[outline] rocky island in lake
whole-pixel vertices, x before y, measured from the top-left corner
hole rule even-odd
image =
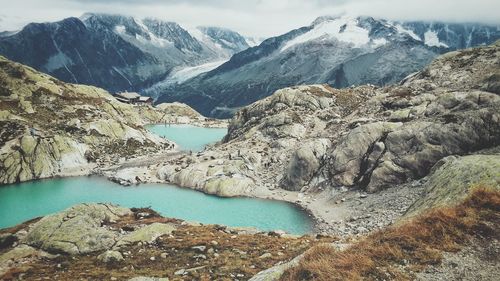
[[[249,50],[248,39],[227,29],[201,28],[192,35],[174,23],[88,13],[84,18],[55,23],[29,25],[17,34],[0,33],[0,69],[0,280],[322,280],[496,280],[500,274],[500,46],[498,31],[484,27],[488,32],[487,40],[472,32],[470,45],[451,44],[451,36],[430,46],[428,34],[419,39],[417,24],[397,23],[369,18],[322,18],[311,27],[295,30],[279,40],[272,38]],[[213,92],[206,93],[207,105],[199,106],[199,89],[178,99],[202,108],[214,108],[207,118],[185,103],[130,103],[99,87],[69,82],[94,81],[110,90],[125,90],[126,83],[92,79],[82,74],[70,47],[57,45],[53,35],[78,27],[86,38],[99,38],[136,56],[125,71],[118,62],[103,79],[115,79],[135,72],[136,88],[143,94],[157,93],[160,89],[186,89],[208,83],[226,71],[234,71],[259,58],[251,54],[273,43],[281,46],[280,53],[296,44],[320,45],[291,41],[326,23],[340,20],[347,21],[333,40],[350,52],[362,52],[344,65],[344,81],[359,81],[358,86],[339,83],[298,84],[243,100],[214,101]],[[372,60],[358,61],[375,50],[385,59],[396,52],[393,45],[416,46],[403,53],[423,52],[430,63],[397,83],[373,83],[352,72]],[[21,46],[28,51],[32,33],[44,38],[49,33],[60,53],[43,66],[33,63],[27,51],[21,60],[11,46]],[[371,28],[369,42],[345,42],[342,33]],[[62,61],[74,67],[66,69],[77,81],[51,68]],[[139,70],[150,64],[166,72],[148,77]],[[98,45],[99,55],[111,60],[110,50]],[[411,57],[401,57],[407,68],[417,68]],[[212,70],[205,68],[223,58],[229,60]],[[385,75],[402,76],[403,72],[384,68]],[[86,70],[97,75],[100,65],[95,62]],[[230,119],[215,119],[221,112],[234,114]],[[338,79],[341,71],[331,64]],[[158,101],[173,98],[153,96]],[[382,33],[388,29],[400,35]],[[264,69],[272,72],[273,62]],[[253,69],[266,62],[260,59]]]

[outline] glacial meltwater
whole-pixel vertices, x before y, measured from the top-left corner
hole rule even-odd
[[[303,234],[309,232],[312,227],[312,222],[307,213],[292,204],[284,202],[251,198],[222,198],[183,188],[179,188],[168,184],[142,184],[131,187],[124,187],[101,177],[93,176],[91,177],[57,178],[0,186],[0,228],[10,227],[30,219],[60,211],[79,203],[89,203],[93,202],[112,203],[128,207],[150,207],[165,216],[209,224],[221,224],[230,226],[253,227],[264,231],[281,229],[294,234]],[[219,141],[226,133],[227,129],[218,129],[197,127],[185,125],[152,125],[147,128],[158,135],[164,136],[180,145],[183,150],[200,151],[207,144]]]
[[[145,127],[153,133],[164,137],[176,143],[180,146],[181,150],[188,151],[190,150],[194,152],[201,151],[208,144],[214,143],[221,140],[227,132],[227,128],[208,128],[189,125],[171,124],[173,125],[165,124],[159,125],[149,125]]]
[[[0,228],[10,227],[27,220],[59,211],[79,203],[102,202],[109,202],[128,207],[150,207],[165,216],[210,224],[222,224],[230,226],[251,226],[263,230],[270,230],[281,229],[293,234],[304,234],[311,230],[312,225],[307,213],[293,205],[285,202],[247,198],[222,198],[205,194],[195,191],[164,184],[143,184],[131,187],[124,187],[100,177],[76,177],[70,178],[48,179],[9,185],[0,187]]]

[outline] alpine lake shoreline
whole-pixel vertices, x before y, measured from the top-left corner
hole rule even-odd
[[[134,157],[126,159],[117,163],[109,163],[107,166],[89,169],[82,169],[81,173],[67,174],[61,174],[45,178],[34,179],[22,182],[23,184],[54,179],[67,179],[85,177],[91,178],[95,177],[115,183],[123,187],[129,187],[140,188],[144,184],[167,184],[166,188],[172,187],[202,193],[209,196],[213,196],[219,198],[228,198],[217,194],[209,193],[203,190],[193,190],[193,188],[179,185],[174,183],[166,182],[158,178],[150,177],[135,181],[129,179],[137,179],[144,174],[137,170],[132,170],[136,173],[129,173],[127,178],[125,179],[117,175],[120,170],[131,168],[145,168],[141,164],[151,165],[156,157],[164,161],[164,156],[178,158],[195,153],[200,154],[206,149],[211,147],[222,141],[223,137],[227,134],[228,120],[224,119],[205,118],[201,121],[196,119],[189,119],[189,122],[172,123],[158,122],[146,124],[143,127],[154,134],[173,142],[175,146],[174,150],[161,151],[151,155]],[[203,145],[203,149],[199,151],[195,151],[183,149],[182,145],[165,136],[159,135],[149,128],[154,126],[177,127],[191,127],[209,129],[225,129],[226,131],[222,138],[214,142],[207,142]],[[321,220],[315,214],[313,210],[295,200],[289,196],[276,196],[256,194],[244,194],[233,197],[236,198],[250,198],[268,201],[277,201],[286,203],[291,205],[300,212],[306,213],[310,226],[309,230],[299,235],[313,235],[321,232],[319,227]],[[24,224],[42,216],[37,216],[16,224],[3,228],[7,229],[19,224]],[[255,228],[258,231],[265,232],[269,231],[286,232],[282,229],[268,229],[266,230]],[[1,189],[14,184],[0,184]],[[147,206],[131,206],[131,208],[143,208]],[[166,216],[169,218],[183,220],[183,218]],[[229,227],[247,227],[251,228],[254,226],[228,226]],[[107,204],[111,202],[93,202],[100,204]],[[201,222],[193,221],[189,222],[196,223],[207,224]],[[295,233],[288,233],[292,235],[298,235]],[[148,159],[144,164],[144,158]],[[56,212],[64,211],[62,209]]]

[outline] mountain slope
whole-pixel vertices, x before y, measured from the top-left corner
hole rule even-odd
[[[16,33],[2,33],[0,40],[0,53],[10,59],[33,67],[38,70],[52,75],[64,81],[98,86],[113,92],[128,90],[138,91],[164,79],[175,68],[191,67],[228,58],[235,51],[240,49],[231,46],[229,50],[224,47],[213,48],[195,38],[176,23],[147,18],[142,20],[127,16],[100,14],[86,14],[80,18],[70,18],[54,23],[31,23]]]
[[[97,32],[88,27],[80,20],[76,18],[69,18],[56,23],[30,24],[14,35],[0,38],[0,54],[4,55],[10,59],[33,67],[39,70],[52,75],[64,81],[100,86],[115,91],[122,89],[132,89],[148,83],[152,80],[156,80],[168,73],[168,67],[159,65],[157,58],[143,52],[138,48],[128,43],[112,31]]]
[[[434,24],[417,22],[397,23],[366,17],[340,16],[342,17],[322,17],[315,20],[311,26],[301,28],[280,36],[268,39],[258,46],[234,55],[228,62],[209,72],[193,78],[173,87],[162,89],[159,101],[181,101],[189,104],[204,114],[215,116],[228,116],[237,108],[266,97],[279,88],[302,84],[325,83],[338,88],[369,83],[379,85],[395,83],[409,74],[419,70],[439,54],[448,51],[481,44],[489,44],[500,37],[500,31],[495,27],[476,25],[458,25]]]
[[[122,157],[133,157],[153,152],[162,151],[172,147],[171,143],[147,131],[142,125],[148,122],[148,117],[159,119],[164,113],[120,103],[104,90],[90,86],[67,84],[27,67],[0,57],[0,185],[4,184],[56,176],[88,174],[91,169],[101,164],[115,162]]]

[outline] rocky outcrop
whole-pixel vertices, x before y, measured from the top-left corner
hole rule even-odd
[[[239,110],[231,121],[224,143],[211,148],[202,154],[197,155],[175,169],[170,168],[168,180],[174,183],[192,185],[201,190],[207,190],[204,178],[210,175],[209,169],[221,178],[235,174],[253,181],[253,186],[246,190],[235,188],[233,194],[257,194],[259,189],[273,189],[279,186],[291,191],[346,187],[360,188],[372,192],[422,178],[428,175],[435,163],[448,156],[474,154],[481,150],[500,146],[500,97],[495,89],[499,78],[500,46],[499,42],[489,46],[449,53],[437,59],[425,69],[403,80],[400,85],[378,88],[370,85],[340,90],[323,85],[301,86],[279,90],[273,95]]]
[[[412,216],[427,210],[445,205],[453,205],[460,202],[469,195],[472,189],[479,187],[500,188],[500,155],[479,154],[460,157],[450,156],[442,159],[436,163],[430,176],[424,186],[424,192],[420,198],[406,211],[406,216]]]
[[[316,139],[318,140],[313,140],[306,143],[293,153],[292,157],[283,179],[282,184],[283,188],[287,189],[291,188],[296,189],[308,184],[314,175],[323,164],[327,149],[330,145],[330,141],[327,139]]]
[[[120,238],[116,244],[116,247],[142,242],[149,243],[161,236],[172,233],[176,228],[174,225],[161,223],[154,223],[149,225],[148,225],[127,234]]]
[[[150,133],[141,126],[153,119],[166,114],[149,107],[136,107],[118,102],[108,93],[103,90],[89,86],[66,84],[32,69],[0,57],[0,184],[12,183],[61,175],[73,175],[88,174],[91,169],[104,163],[115,162],[122,158],[165,150],[172,147],[171,143]],[[147,111],[150,113],[142,115],[142,111]]]
[[[53,253],[61,253],[74,255],[91,253],[106,250],[99,258],[105,262],[123,259],[120,252],[115,251],[126,246],[141,243],[150,243],[161,236],[171,234],[176,228],[174,224],[156,222],[141,226],[129,232],[117,231],[117,229],[109,226],[126,217],[133,215],[132,211],[129,209],[109,204],[78,204],[64,211],[44,217],[30,227],[26,235],[22,238],[20,242],[45,251]]]
[[[153,108],[149,107],[141,107],[138,109],[141,115],[146,117],[150,123],[173,124],[188,124],[203,127],[212,127],[223,128],[227,127],[227,120],[208,118],[203,116],[188,105],[177,102],[171,103],[162,103],[157,105]]]
[[[123,208],[105,204],[84,204],[77,205],[63,212],[45,217],[31,227],[27,235],[21,242],[47,251],[56,253],[79,254],[84,254],[109,249],[116,244],[119,235],[115,232],[106,228],[105,225],[117,220],[120,217],[131,214],[130,210]]]
[[[157,171],[159,178],[175,184],[223,196],[233,196],[242,195],[255,196],[270,188],[276,188],[281,184],[291,190],[297,190],[310,181],[314,174],[324,162],[324,157],[331,143],[328,137],[321,137],[330,117],[328,110],[334,103],[337,90],[321,85],[282,89],[272,96],[241,110],[231,121],[224,143],[211,147],[203,152],[167,163]],[[360,94],[359,98],[352,101],[353,105],[360,102],[373,92],[371,87],[366,87],[367,91]],[[345,107],[341,112],[348,112],[349,108]],[[318,116],[317,112],[324,112],[325,115]],[[295,174],[298,169],[301,174]]]

